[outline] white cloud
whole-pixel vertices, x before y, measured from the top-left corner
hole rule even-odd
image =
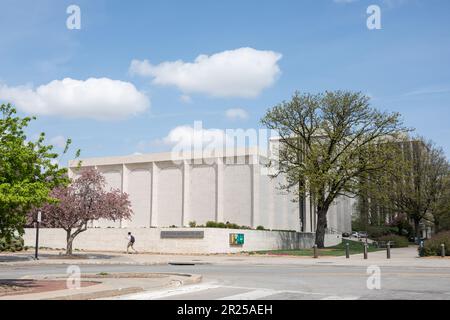
[[[248,114],[246,110],[239,108],[233,108],[226,110],[226,117],[232,120],[241,119],[246,119],[248,118]]]
[[[55,80],[47,84],[34,88],[27,86],[10,87],[6,85],[0,85],[0,100],[13,103],[19,110],[27,113],[41,115],[55,115],[78,118],[109,119],[119,119],[145,111],[150,105],[150,100],[146,95],[138,91],[134,85],[130,83],[106,78],[90,78],[84,81],[68,78],[61,80]]]
[[[434,86],[430,86],[421,88],[404,94],[403,96],[415,96],[428,95],[441,94],[445,94],[450,92],[450,85],[436,85]]]
[[[50,144],[54,145],[55,146],[60,148],[64,148],[66,145],[67,139],[63,136],[61,134],[50,139]]]
[[[197,149],[212,148],[221,148],[226,145],[232,143],[232,141],[226,134],[224,130],[216,129],[204,129],[200,127],[193,127],[186,125],[184,126],[179,126],[171,130],[167,136],[162,140],[164,144],[181,148],[189,149],[193,147]]]
[[[256,97],[265,89],[274,84],[280,74],[278,62],[282,57],[280,53],[269,51],[262,51],[251,48],[240,48],[235,50],[225,51],[211,55],[199,55],[194,62],[174,61],[164,62],[154,66],[147,60],[132,60],[129,70],[131,74],[153,78],[153,83],[159,85],[169,85],[178,87],[183,93],[202,93],[218,97]]]

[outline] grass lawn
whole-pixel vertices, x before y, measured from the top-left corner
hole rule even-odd
[[[358,254],[363,253],[364,243],[354,241],[344,240],[341,244],[323,249],[319,249],[319,256],[345,256],[345,249],[346,243],[349,243],[350,254]],[[314,256],[313,249],[301,249],[297,250],[280,250],[260,251],[250,252],[250,254],[256,254],[279,255],[302,256]],[[371,252],[383,250],[375,247],[369,244],[368,252]]]

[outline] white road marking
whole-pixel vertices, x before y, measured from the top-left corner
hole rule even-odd
[[[119,300],[150,300],[161,299],[177,295],[180,295],[212,289],[218,288],[221,286],[213,284],[206,283],[204,284],[194,285],[190,285],[174,289],[163,290],[150,292],[146,292],[129,295],[118,297]]]
[[[250,290],[247,292],[226,296],[216,299],[219,300],[257,300],[269,296],[279,294],[287,293],[305,295],[315,295],[326,296],[321,299],[323,300],[356,300],[360,297],[350,296],[336,296],[331,294],[289,290],[276,290],[261,288],[256,288],[236,286],[231,286],[221,285],[212,282],[210,283],[206,283],[195,285],[191,285],[170,289],[155,291],[150,291],[110,298],[114,300],[150,300],[163,299],[174,296],[196,293],[212,289],[225,288],[233,289]]]
[[[358,300],[359,297],[351,296],[329,296],[327,297],[326,297],[320,300]]]
[[[279,291],[267,289],[262,289],[260,290],[255,290],[240,294],[233,295],[224,297],[217,300],[254,300],[273,295],[280,293],[283,291]]]
[[[295,290],[275,290],[263,288],[246,287],[236,286],[223,286],[221,287],[228,288],[238,289],[251,290],[271,290],[276,292],[276,294],[281,293],[287,293],[305,295],[329,295],[331,294],[323,293],[319,293],[303,291]]]

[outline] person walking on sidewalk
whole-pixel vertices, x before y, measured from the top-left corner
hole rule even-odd
[[[132,232],[128,232],[128,237],[127,254],[131,253],[129,251],[130,246],[132,250],[136,253],[138,252],[134,249],[135,237],[130,233]]]

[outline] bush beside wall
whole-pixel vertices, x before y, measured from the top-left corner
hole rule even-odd
[[[21,238],[17,237],[8,241],[4,238],[0,238],[0,252],[5,252],[3,251],[11,252],[22,251],[24,248],[24,240]]]
[[[377,241],[382,241],[386,242],[391,241],[389,242],[394,242],[394,247],[400,248],[407,247],[409,246],[409,242],[407,238],[402,236],[396,235],[390,234],[392,235],[387,235],[377,238]]]
[[[450,256],[450,231],[445,231],[447,232],[442,232],[435,235],[430,239],[425,241],[423,251],[420,256],[441,256],[441,244],[445,245],[446,252],[446,256]]]

